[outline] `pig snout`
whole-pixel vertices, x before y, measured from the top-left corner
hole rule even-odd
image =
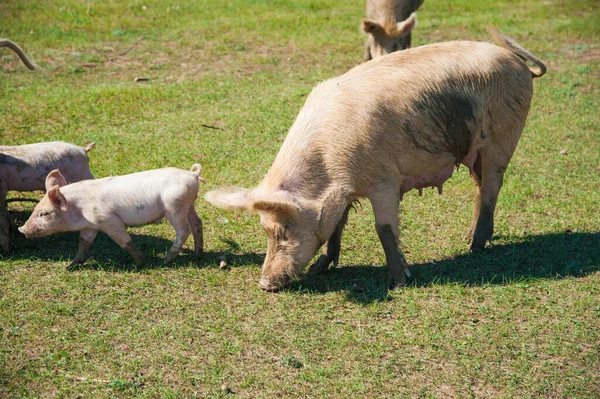
[[[271,292],[275,292],[279,291],[281,287],[279,283],[275,283],[263,277],[259,282],[258,285],[263,290]]]
[[[27,238],[31,238],[35,236],[31,228],[28,227],[27,224],[26,225],[19,227],[18,230],[20,232]]]
[[[47,232],[45,232],[38,226],[37,226],[30,221],[28,221],[22,226],[18,228],[18,231],[22,233],[26,238],[38,238],[47,235]]]

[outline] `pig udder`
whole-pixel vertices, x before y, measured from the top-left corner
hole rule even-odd
[[[419,191],[419,195],[422,196],[423,188],[432,187],[436,187],[439,194],[442,194],[443,184],[452,176],[454,165],[450,165],[437,172],[427,172],[421,175],[414,177],[405,177],[400,188],[400,199],[402,199],[405,193],[413,189],[417,189]],[[467,166],[471,175],[475,172],[480,179],[481,173],[481,163],[479,153],[478,151],[472,151],[459,162],[456,166],[457,170],[460,164]]]

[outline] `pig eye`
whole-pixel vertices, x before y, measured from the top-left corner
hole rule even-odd
[[[47,217],[49,214],[49,212],[41,212],[37,215],[40,217]]]

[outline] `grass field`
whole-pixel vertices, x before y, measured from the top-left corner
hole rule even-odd
[[[596,0],[424,1],[412,46],[453,39],[490,40],[486,26],[492,23],[547,63],[549,73],[535,81],[535,93],[527,125],[506,175],[497,208],[494,245],[482,252],[470,254],[465,238],[473,210],[474,186],[464,167],[444,186],[444,195],[408,193],[401,205],[402,246],[415,275],[406,289],[387,292],[385,258],[376,234],[368,200],[352,214],[342,242],[341,267],[321,277],[304,277],[276,295],[257,288],[267,241],[256,216],[216,209],[201,198],[196,205],[205,227],[205,257],[193,260],[191,238],[173,266],[161,265],[175,234],[169,223],[130,229],[135,243],[150,259],[144,267],[136,268],[127,253],[102,233],[93,244],[88,262],[75,272],[64,269],[77,252],[77,232],[30,240],[17,233],[12,254],[0,257],[0,397],[163,398],[319,398],[402,397],[435,398],[496,397],[535,398],[600,398],[600,5]],[[361,61],[364,36],[359,30],[365,1],[300,0],[204,1],[42,1],[0,0],[0,36],[15,40],[50,76],[27,70],[9,49],[0,49],[0,145],[60,140],[82,145],[98,143],[90,154],[92,171],[99,177],[168,166],[186,168],[201,161],[208,181],[199,194],[224,185],[254,186],[262,179],[310,90],[319,82],[347,71]],[[9,208],[18,225],[27,219],[34,204],[14,201]],[[218,268],[221,255],[227,256],[231,270]],[[149,77],[148,82],[134,82],[135,77]]]

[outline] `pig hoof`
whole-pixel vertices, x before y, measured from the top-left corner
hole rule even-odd
[[[330,262],[326,255],[321,255],[318,259],[314,264],[309,267],[308,274],[311,275],[317,275],[325,273],[328,270]]]
[[[141,257],[143,258],[136,258],[135,261],[136,266],[143,266],[145,263],[145,258]]]
[[[470,250],[474,252],[478,252],[484,249],[485,246],[488,239],[482,239],[475,236],[472,241],[470,246]]]
[[[176,252],[169,252],[165,258],[164,263],[165,265],[169,264],[177,257],[178,253]]]
[[[393,272],[388,274],[388,289],[391,290],[395,290],[395,289],[404,287],[406,283],[405,269],[402,268],[396,273]]]

